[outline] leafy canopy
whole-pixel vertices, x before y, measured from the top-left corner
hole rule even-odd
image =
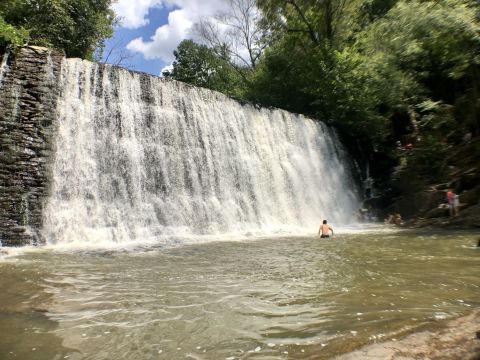
[[[173,69],[168,71],[163,71],[163,76],[188,83],[197,86],[219,91],[232,96],[239,96],[237,87],[240,85],[241,78],[228,62],[216,55],[216,52],[204,45],[200,45],[190,40],[183,40],[174,52],[175,60],[173,63]]]
[[[96,48],[103,45],[104,39],[112,36],[115,17],[110,7],[112,0],[1,0],[0,5],[0,46],[4,47],[10,44],[17,45],[29,44],[52,47],[65,52],[67,56],[91,59]]]

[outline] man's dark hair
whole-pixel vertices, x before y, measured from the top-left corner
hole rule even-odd
[[[327,224],[327,220],[323,220],[323,224]]]

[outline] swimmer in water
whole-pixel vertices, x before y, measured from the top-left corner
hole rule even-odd
[[[323,222],[320,227],[318,233],[318,235],[322,235],[319,237],[324,238],[328,238],[330,237],[329,232],[331,231],[332,235],[331,233],[332,237],[333,237],[334,232],[332,227],[331,227],[327,224],[327,220],[323,220]]]

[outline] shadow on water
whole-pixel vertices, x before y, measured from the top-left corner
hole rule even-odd
[[[42,283],[42,275],[29,264],[13,262],[0,263],[0,287],[1,291],[0,312],[0,327],[1,331],[0,342],[0,359],[44,360],[65,359],[63,358],[75,359],[78,354],[77,350],[65,348],[62,344],[62,339],[54,334],[59,324],[48,317],[48,307],[51,296],[45,292]]]

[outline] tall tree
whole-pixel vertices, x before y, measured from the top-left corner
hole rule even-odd
[[[0,15],[6,23],[18,29],[25,29],[29,35],[27,41],[31,44],[47,46],[65,51],[67,56],[91,59],[96,48],[103,45],[104,40],[112,35],[112,29],[115,18],[114,14],[110,7],[112,0],[31,0],[27,1],[19,0],[3,0],[0,4]]]
[[[217,56],[213,50],[204,45],[197,44],[191,40],[183,40],[174,52],[175,59],[172,70],[162,72],[163,76],[194,85],[222,92],[234,96],[239,96],[239,87],[241,83],[239,76],[227,61]]]
[[[264,21],[264,25],[272,31],[278,33],[303,34],[308,37],[312,44],[319,45],[323,42],[327,41],[331,43],[334,41],[340,31],[344,17],[348,10],[356,1],[350,0],[287,0],[283,1],[267,0],[258,0],[258,6],[265,15]]]
[[[244,76],[244,69],[255,69],[256,66],[267,44],[267,34],[259,25],[261,15],[257,8],[255,0],[226,0],[228,5],[227,9],[211,18],[205,18],[195,25],[194,30],[197,36],[211,48],[220,57],[231,64],[233,68],[237,69],[240,75]]]
[[[460,102],[465,104],[457,109],[460,128],[466,125],[474,132],[479,132],[479,109],[477,85],[480,80],[479,74],[480,60],[480,21],[478,17],[479,5],[467,0],[440,0],[438,1],[401,1],[384,16],[369,27],[359,45],[362,53],[369,58],[381,56],[383,62],[391,65],[416,81],[422,92],[421,101],[429,100],[454,105]]]

